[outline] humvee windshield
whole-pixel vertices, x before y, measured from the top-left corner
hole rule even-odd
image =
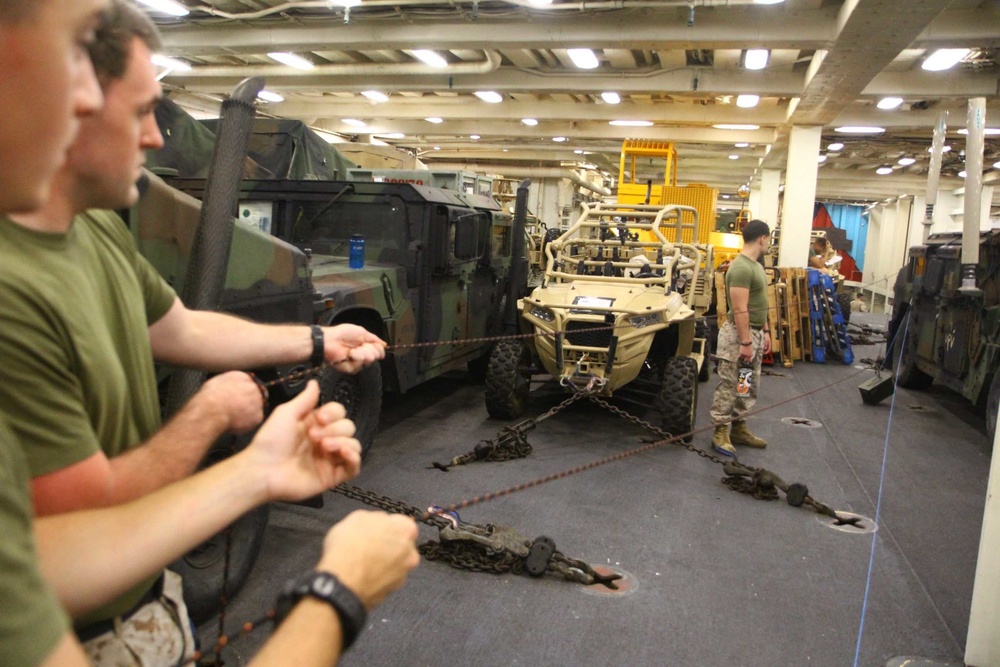
[[[314,253],[347,257],[349,252],[349,241],[354,234],[365,238],[366,256],[370,251],[383,249],[398,250],[407,248],[407,213],[404,201],[392,196],[387,207],[385,197],[371,198],[366,202],[355,198],[341,202],[290,202],[289,207],[293,242],[298,245],[310,247]]]

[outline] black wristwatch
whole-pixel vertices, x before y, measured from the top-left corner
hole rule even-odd
[[[316,323],[311,326],[311,334],[313,346],[313,351],[309,362],[315,367],[319,367],[324,363],[325,357],[325,336],[322,327]]]
[[[275,626],[279,625],[303,597],[309,596],[328,603],[335,611],[340,620],[342,639],[342,653],[348,650],[366,625],[367,613],[361,600],[334,575],[327,572],[313,571],[298,579],[290,581],[279,596],[275,608]]]

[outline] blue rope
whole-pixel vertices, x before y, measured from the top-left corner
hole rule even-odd
[[[865,623],[873,569],[876,544],[877,530],[879,523],[890,434],[897,394],[895,388],[898,388],[899,368],[897,367],[894,381],[895,385],[891,403],[883,453],[874,520],[876,529],[872,534],[871,548],[865,590],[854,659],[854,667],[858,667],[859,663],[861,646]],[[912,304],[906,314],[906,320],[900,345],[905,347],[912,308]],[[888,346],[889,354],[895,354],[895,345],[893,344],[899,333],[898,329]],[[899,358],[901,364],[903,351],[901,348]]]

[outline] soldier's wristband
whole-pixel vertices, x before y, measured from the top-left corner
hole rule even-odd
[[[325,356],[325,338],[323,328],[315,324],[311,326],[311,335],[313,346],[313,351],[309,362],[315,367],[322,366]]]
[[[752,346],[752,341],[747,341],[749,342],[740,342],[740,345],[743,346]]]

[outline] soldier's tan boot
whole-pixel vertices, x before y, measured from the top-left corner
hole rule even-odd
[[[730,437],[730,440],[733,445],[739,445],[754,448],[765,448],[768,443],[751,432],[744,420],[733,421]]]
[[[712,439],[712,445],[714,450],[723,455],[734,457],[736,456],[736,451],[730,439],[729,428],[729,424],[723,424],[715,427]]]

